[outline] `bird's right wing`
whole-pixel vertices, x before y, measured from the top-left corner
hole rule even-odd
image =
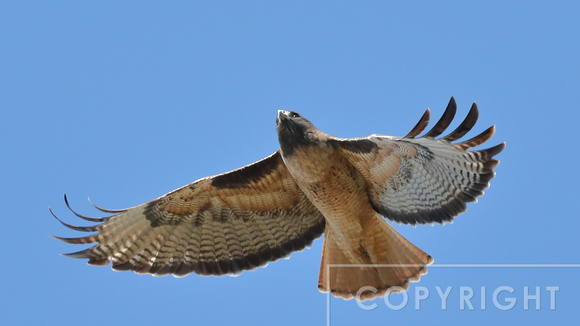
[[[98,233],[78,238],[54,237],[67,243],[76,244],[99,243],[87,249],[66,256],[77,258],[88,258],[91,265],[106,265],[112,260],[114,270],[132,270],[139,273],[183,276],[192,272],[203,275],[235,274],[261,266],[308,246],[323,233],[325,225],[324,217],[303,194],[284,165],[281,155],[277,152],[267,158],[239,169],[215,176],[201,179],[147,203],[124,210],[99,210],[116,215],[106,218],[91,218],[75,213],[79,217],[90,221],[103,223],[93,226],[79,227],[61,222],[66,226],[75,230]]]

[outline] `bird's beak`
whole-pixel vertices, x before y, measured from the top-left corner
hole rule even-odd
[[[289,118],[288,113],[288,111],[280,110],[278,110],[278,114],[276,120],[276,125],[279,125],[281,121],[285,120]]]
[[[280,119],[280,120],[288,118],[288,111],[280,110],[278,110],[278,119]]]

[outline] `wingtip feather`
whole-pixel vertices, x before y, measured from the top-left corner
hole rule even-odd
[[[70,244],[85,244],[94,243],[98,241],[98,239],[96,235],[87,236],[85,237],[81,237],[69,238],[50,235],[53,238],[60,241]]]
[[[92,232],[99,231],[99,225],[91,226],[77,226],[69,224],[63,221],[59,218],[56,215],[50,207],[49,208],[50,213],[54,216],[53,217],[56,219],[62,224],[67,227],[74,230],[84,232]]]
[[[419,135],[427,126],[430,120],[430,116],[431,116],[429,107],[426,110],[418,122],[408,134],[403,137],[403,138],[407,138],[412,139]]]
[[[477,121],[479,116],[479,111],[476,103],[473,102],[472,106],[466,117],[458,127],[449,134],[441,139],[450,142],[459,139],[465,135],[465,134],[471,130]]]
[[[463,150],[467,150],[467,149],[475,147],[484,143],[491,139],[495,132],[495,125],[492,125],[492,126],[482,132],[478,135],[468,140],[458,143],[452,144],[457,148]]]
[[[93,203],[89,197],[87,197],[88,201],[97,209],[102,212],[106,213],[115,214],[121,213],[126,211],[128,209],[107,209],[100,207]]]
[[[77,213],[76,211],[72,209],[70,205],[66,193],[64,196],[64,200],[67,207],[74,215],[78,217],[87,221],[94,222],[103,222],[110,218],[110,216],[108,217],[100,217],[96,218],[94,217],[90,217]]]
[[[449,102],[445,111],[439,120],[432,129],[427,132],[422,138],[434,138],[441,134],[448,127],[452,121],[456,113],[457,107],[456,101],[452,96]]]

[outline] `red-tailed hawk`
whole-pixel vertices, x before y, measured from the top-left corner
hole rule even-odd
[[[429,108],[414,128],[404,137],[373,135],[363,138],[341,139],[323,133],[304,117],[293,111],[278,111],[276,123],[280,149],[273,154],[253,164],[219,175],[203,178],[151,201],[128,209],[118,210],[97,209],[114,215],[102,218],[92,218],[75,213],[78,217],[101,224],[81,227],[60,222],[73,230],[98,233],[78,238],[55,238],[71,244],[98,243],[86,250],[64,255],[75,258],[87,258],[90,265],[106,265],[111,261],[114,270],[132,270],[138,273],[183,276],[192,272],[202,275],[235,274],[261,266],[309,246],[312,241],[326,231],[318,285],[320,290],[347,299],[356,296],[361,288],[369,286],[377,290],[363,292],[360,300],[382,295],[391,287],[408,288],[409,281],[417,281],[433,259],[394,230],[382,217],[404,224],[446,223],[466,210],[466,202],[474,202],[488,187],[498,161],[492,158],[504,149],[505,143],[484,150],[466,151],[489,140],[494,132],[494,125],[470,140],[452,143],[465,135],[474,125],[479,115],[475,102],[464,121],[447,136],[436,139],[450,124],[456,112],[456,102],[452,97],[445,112],[432,129],[420,138],[416,138],[427,126],[430,116]],[[326,269],[333,264],[356,264],[358,267]],[[393,265],[390,269],[376,264]]]

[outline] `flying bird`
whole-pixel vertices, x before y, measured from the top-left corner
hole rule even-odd
[[[361,138],[338,138],[322,132],[304,117],[293,111],[278,111],[276,126],[280,148],[273,154],[257,162],[226,173],[203,178],[146,203],[124,210],[111,210],[94,207],[113,216],[97,218],[81,215],[72,210],[65,195],[65,204],[78,217],[98,224],[91,226],[74,226],[58,220],[73,230],[97,233],[77,238],[54,237],[69,244],[97,244],[91,247],[65,256],[88,259],[89,265],[106,265],[112,261],[113,270],[131,270],[141,274],[184,276],[193,272],[200,275],[238,274],[245,270],[251,270],[310,246],[313,240],[325,233],[318,285],[319,290],[344,298],[370,299],[388,293],[390,288],[407,289],[410,281],[417,281],[434,259],[393,229],[385,219],[404,224],[444,224],[465,211],[467,202],[476,202],[495,175],[493,170],[500,162],[492,158],[504,149],[505,143],[483,150],[467,150],[488,141],[496,131],[494,125],[471,139],[458,142],[475,124],[479,113],[475,102],[460,125],[446,136],[435,139],[451,124],[456,112],[456,102],[452,97],[443,115],[430,131],[418,138],[428,124],[431,112],[427,109],[415,127],[403,138],[375,134]],[[369,287],[375,290],[361,292]]]

